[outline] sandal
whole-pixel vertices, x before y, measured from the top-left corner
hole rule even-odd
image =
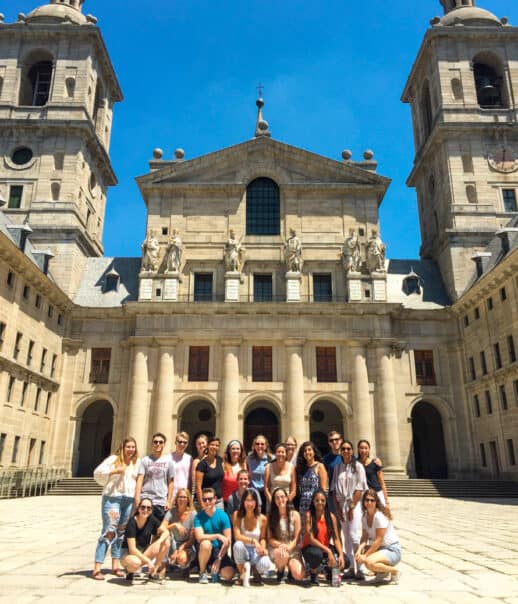
[[[126,576],[126,572],[120,568],[119,568],[112,570],[112,574],[120,578],[125,578]]]
[[[105,580],[105,578],[101,570],[95,570],[93,571],[92,572],[91,577],[95,580]]]

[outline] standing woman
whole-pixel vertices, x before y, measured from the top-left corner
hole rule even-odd
[[[202,433],[197,436],[195,440],[195,445],[197,454],[193,458],[191,466],[191,491],[195,507],[197,507],[197,503],[200,507],[202,503],[197,501],[196,484],[196,470],[199,463],[206,455],[207,453],[208,436]]]
[[[234,559],[238,569],[243,587],[249,587],[249,583],[251,568],[255,569],[260,576],[266,574],[270,567],[270,560],[267,554],[266,543],[266,517],[260,513],[259,502],[259,495],[255,489],[247,488],[243,494],[239,508],[234,512],[233,519],[234,542],[233,549]]]
[[[324,561],[327,565],[327,580],[331,585],[331,569],[337,566],[340,570],[344,568],[344,559],[339,529],[335,515],[329,511],[327,503],[327,494],[319,488],[313,496],[310,508],[305,517],[305,532],[302,553],[303,557],[310,569],[310,582],[314,585],[319,585],[317,575],[319,567]]]
[[[264,477],[264,484],[265,494],[268,507],[271,503],[272,493],[275,488],[282,487],[288,494],[289,503],[291,504],[296,494],[296,486],[295,469],[292,464],[287,461],[287,448],[285,444],[277,444],[275,448],[275,460],[266,466]]]
[[[104,580],[101,570],[109,546],[111,545],[112,565],[112,573],[120,577],[125,575],[120,566],[122,540],[132,509],[139,461],[136,442],[133,437],[127,437],[123,441],[116,452],[104,460],[94,471],[94,478],[97,483],[104,487],[102,494],[102,532],[99,538],[95,554],[95,563],[92,577],[97,580]]]
[[[254,439],[252,445],[252,449],[250,453],[247,457],[247,463],[249,472],[251,476],[251,485],[258,490],[261,496],[262,510],[266,510],[266,498],[264,488],[264,476],[266,465],[271,461],[272,457],[269,449],[269,445],[268,441],[264,435],[257,435]]]
[[[364,466],[353,456],[354,447],[350,441],[344,440],[341,445],[342,462],[335,466],[332,489],[335,494],[335,508],[342,527],[344,538],[344,546],[345,552],[351,565],[346,578],[363,579],[363,574],[358,568],[355,555],[361,540],[362,528],[362,518],[360,500],[363,493],[367,488]]]
[[[297,452],[297,441],[295,437],[290,435],[285,440],[287,451],[287,461],[295,466],[297,458],[296,454]]]
[[[206,488],[210,488],[214,489],[216,497],[216,508],[223,509],[222,488],[222,483],[224,475],[223,463],[222,459],[218,454],[220,446],[220,438],[213,436],[208,439],[207,453],[206,457],[199,462],[196,468],[196,493],[198,498],[198,502],[202,502],[202,490]]]
[[[298,545],[301,531],[301,519],[299,513],[289,505],[287,492],[282,488],[278,488],[273,491],[270,511],[268,515],[268,526],[267,531],[269,555],[277,569],[277,582],[281,582],[285,569],[288,568],[288,582],[299,581],[304,578],[305,571]]]
[[[328,474],[323,462],[321,454],[311,441],[306,441],[301,446],[297,455],[296,476],[299,499],[299,512],[303,518],[308,510],[309,510],[314,493],[320,488],[327,493],[328,489]]]
[[[390,507],[387,490],[382,469],[381,459],[371,459],[370,454],[370,444],[367,440],[363,439],[358,442],[357,448],[358,450],[358,459],[364,466],[368,488],[374,489],[377,493],[382,505],[386,507]]]
[[[151,499],[143,498],[139,503],[135,513],[128,523],[122,548],[122,564],[127,571],[126,580],[131,582],[136,571],[143,565],[147,565],[150,580],[161,578],[156,574],[169,550],[170,543],[168,530],[160,531],[160,521],[152,514],[153,506]]]
[[[379,496],[374,489],[367,489],[362,498],[362,508],[363,512],[362,525],[362,535],[356,558],[358,563],[363,564],[380,578],[390,572],[391,581],[395,584],[399,583],[400,573],[395,567],[401,561],[401,550],[398,537],[391,521],[392,517],[389,509],[381,503]]]
[[[222,484],[222,494],[226,512],[228,500],[231,496],[238,488],[238,475],[239,471],[246,468],[246,457],[244,452],[244,448],[241,442],[237,440],[231,440],[228,444],[225,451],[223,459],[224,474]]]

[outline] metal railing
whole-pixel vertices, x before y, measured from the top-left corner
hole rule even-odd
[[[192,294],[177,295],[176,302],[203,304],[219,302],[225,302],[225,296],[222,294],[217,294],[202,296],[195,296]],[[238,299],[231,302],[238,303],[247,303],[258,304],[286,302],[286,295],[284,294],[269,297],[269,296],[254,297],[253,294],[241,294]],[[324,296],[300,294],[300,302],[305,303],[347,303],[346,297],[334,295]]]
[[[38,467],[34,468],[0,470],[0,499],[25,497],[28,496],[45,495],[51,487],[55,486],[58,481],[68,476],[68,470],[61,468]]]

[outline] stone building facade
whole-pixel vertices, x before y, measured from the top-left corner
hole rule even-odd
[[[403,99],[412,103],[417,158],[408,183],[417,188],[423,243],[421,260],[386,259],[378,210],[391,180],[379,174],[371,151],[355,163],[346,151],[338,162],[272,139],[259,98],[254,139],[189,160],[179,148],[170,162],[156,149],[146,174],[136,179],[147,208],[147,234],[139,258],[110,258],[102,256],[102,229],[107,187],[116,183],[108,155],[112,106],[123,98],[94,17],[83,15],[81,0],[52,1],[12,24],[0,23],[0,127],[7,135],[1,138],[0,192],[5,205],[0,226],[1,430],[0,463],[3,467],[45,464],[63,467],[83,476],[123,437],[132,433],[142,451],[156,429],[171,437],[177,431],[217,433],[224,442],[237,437],[249,445],[255,433],[264,433],[273,444],[293,434],[300,442],[310,438],[325,449],[327,430],[338,429],[351,439],[368,438],[389,474],[428,477],[466,477],[481,474],[518,476],[512,449],[517,445],[516,361],[506,358],[490,377],[470,379],[471,349],[482,346],[481,334],[463,323],[479,299],[506,287],[511,315],[496,299],[486,346],[508,346],[516,334],[516,265],[511,188],[518,183],[509,121],[517,112],[510,100],[518,86],[514,58],[518,50],[518,31],[468,2],[444,2],[445,16],[431,23],[406,87]],[[508,80],[492,79],[482,103],[475,93],[482,85],[468,68],[472,55],[488,45],[501,54]],[[488,388],[496,393],[504,380],[508,394],[506,414],[474,414],[473,397]],[[493,251],[495,231],[504,228],[508,251]],[[477,195],[466,201],[459,196],[474,183]],[[50,366],[34,364],[46,347]],[[492,147],[494,137],[505,141],[505,152]],[[43,405],[43,391],[52,393],[48,407]]]

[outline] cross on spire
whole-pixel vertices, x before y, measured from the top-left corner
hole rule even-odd
[[[263,94],[264,85],[262,83],[258,83],[257,87],[256,87],[258,94],[259,97],[262,98]]]

